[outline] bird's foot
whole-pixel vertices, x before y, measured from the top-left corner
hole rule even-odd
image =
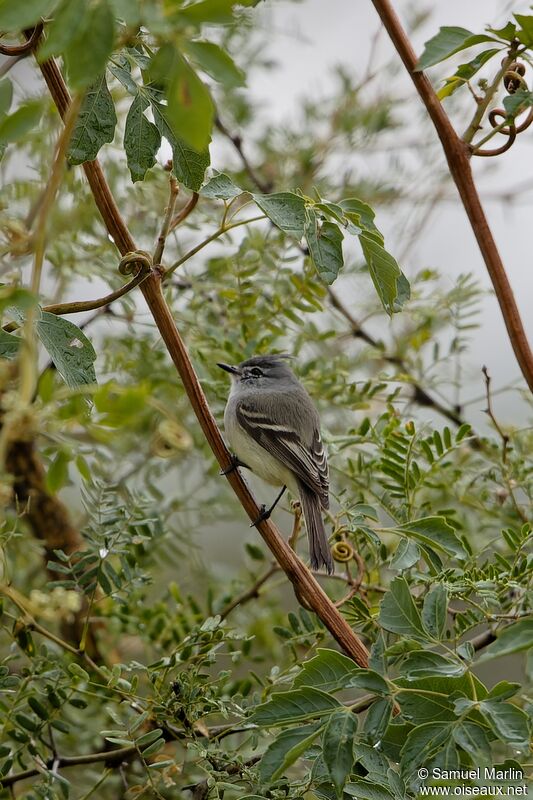
[[[258,517],[255,521],[250,524],[250,527],[255,527],[261,522],[266,520],[270,518],[272,511],[272,507],[268,508],[263,504],[260,507],[260,513]]]

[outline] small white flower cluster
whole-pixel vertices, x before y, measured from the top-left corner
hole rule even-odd
[[[60,587],[56,587],[49,592],[35,589],[30,592],[30,600],[35,611],[35,614],[49,620],[54,620],[58,618],[67,618],[78,612],[81,608],[82,598],[78,592]]]

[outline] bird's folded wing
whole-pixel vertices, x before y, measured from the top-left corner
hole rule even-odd
[[[319,430],[315,429],[310,448],[305,444],[299,434],[286,425],[266,414],[261,409],[253,408],[244,401],[238,404],[236,410],[238,421],[242,428],[261,446],[290,469],[305,484],[319,495],[323,508],[329,507],[328,484],[328,471],[326,454],[320,436]]]

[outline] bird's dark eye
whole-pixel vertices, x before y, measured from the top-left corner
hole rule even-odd
[[[260,368],[256,367],[255,367],[250,370],[250,372],[251,374],[257,377],[263,376],[263,372]]]

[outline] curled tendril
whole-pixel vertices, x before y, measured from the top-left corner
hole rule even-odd
[[[19,45],[4,45],[0,44],[0,54],[8,56],[20,56],[29,54],[37,43],[39,39],[43,29],[42,23],[38,23],[29,36],[28,40],[24,43]]]
[[[341,540],[334,543],[331,549],[333,559],[338,562],[344,563],[353,559],[355,552],[351,544],[345,540]]]
[[[151,255],[147,251],[139,250],[127,252],[122,258],[118,268],[120,273],[125,276],[134,274],[138,274],[139,270],[145,272],[149,272],[152,268],[153,264]]]
[[[527,116],[520,125],[516,125],[514,121],[504,126],[502,122],[508,118],[508,114],[503,108],[495,108],[489,113],[488,119],[491,126],[503,135],[507,136],[507,141],[498,148],[480,149],[474,146],[472,150],[472,154],[478,156],[487,157],[499,155],[507,151],[513,144],[516,138],[517,134],[527,129],[533,121],[533,108],[529,109]],[[512,95],[519,89],[528,90],[528,85],[524,77],[526,66],[520,62],[512,62],[503,77],[503,82],[508,94]],[[523,109],[521,114],[527,109]]]

